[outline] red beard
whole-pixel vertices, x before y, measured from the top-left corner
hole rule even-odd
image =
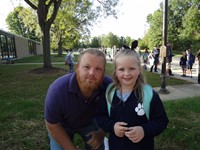
[[[98,81],[88,82],[87,83],[86,79],[84,80],[80,78],[80,75],[78,69],[77,72],[77,76],[76,74],[77,78],[78,84],[81,90],[82,88],[85,92],[86,91],[90,92],[88,91],[92,92],[96,90],[98,88],[102,81],[102,79]]]

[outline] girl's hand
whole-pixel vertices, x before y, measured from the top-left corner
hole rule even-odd
[[[129,130],[128,129],[127,127],[124,127],[128,124],[124,122],[116,122],[114,126],[114,131],[115,135],[119,137],[123,137],[125,133],[125,131]]]
[[[142,127],[140,126],[134,126],[136,127],[131,127],[130,126],[129,131],[125,132],[125,136],[127,136],[133,143],[137,143],[141,141],[144,137],[144,131]]]

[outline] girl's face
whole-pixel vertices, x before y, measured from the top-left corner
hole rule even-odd
[[[122,89],[125,88],[125,89],[129,88],[133,89],[133,88],[135,84],[139,74],[140,74],[140,67],[138,65],[136,58],[135,58],[128,56],[122,56],[124,57],[120,57],[116,59],[116,76],[118,79],[121,85]]]

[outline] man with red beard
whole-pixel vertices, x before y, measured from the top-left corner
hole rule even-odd
[[[52,83],[48,90],[47,95],[45,101],[45,122],[47,129],[49,133],[50,143],[50,150],[74,150],[78,149],[73,143],[73,138],[75,134],[79,134],[83,139],[86,143],[85,149],[104,149],[103,141],[105,134],[98,126],[95,120],[95,113],[98,102],[104,98],[106,88],[110,82],[112,82],[111,78],[104,76],[106,61],[105,55],[100,51],[96,49],[89,49],[82,52],[79,56],[78,62],[76,66],[76,71],[73,73],[65,75],[59,78]]]

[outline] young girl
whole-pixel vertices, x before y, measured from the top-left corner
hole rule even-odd
[[[186,52],[182,52],[182,57],[180,59],[180,64],[179,62],[181,69],[182,67],[182,72],[183,72],[182,76],[185,77],[186,77],[187,63],[187,56]]]
[[[145,93],[144,89],[145,85],[144,77],[141,71],[141,64],[139,56],[136,52],[131,50],[126,49],[118,52],[115,57],[114,62],[115,66],[115,70],[113,76],[114,83],[111,87],[107,92],[107,100],[111,103],[111,107],[110,112],[107,110],[106,101],[104,101],[101,107],[101,114],[97,117],[100,125],[105,132],[109,132],[109,150],[116,150],[153,150],[154,148],[154,137],[160,134],[166,128],[168,123],[168,119],[159,95],[151,88],[150,95],[146,95],[150,100],[149,104],[147,104],[149,107],[149,112],[145,112],[143,102],[144,97]],[[113,99],[111,94],[113,89],[115,89]],[[147,117],[147,113],[149,113],[149,118]],[[152,97],[150,96],[152,93]]]

